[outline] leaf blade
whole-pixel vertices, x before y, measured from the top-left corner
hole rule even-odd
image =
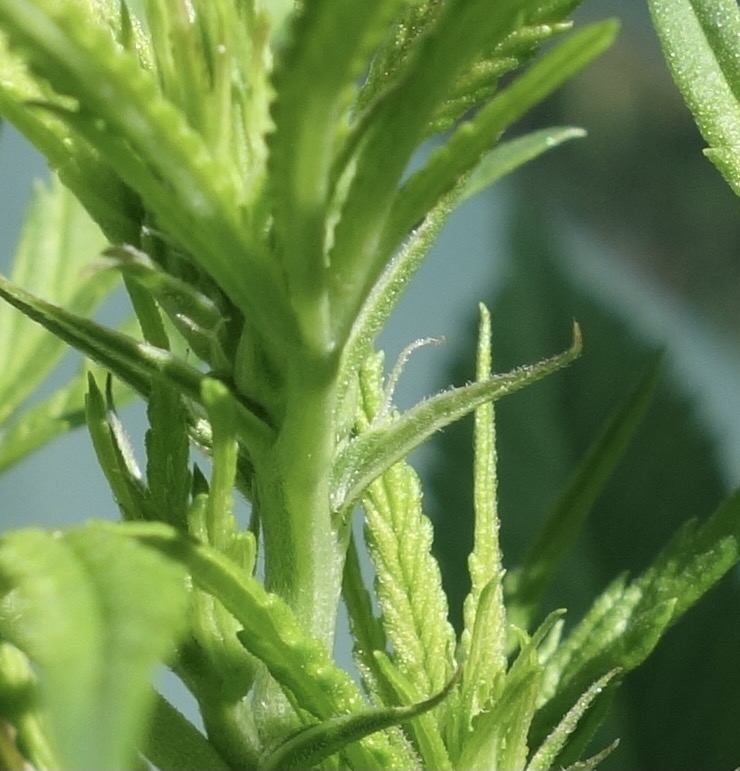
[[[0,617],[3,633],[40,665],[50,726],[61,767],[88,769],[121,769],[132,761],[134,750],[144,732],[146,716],[153,698],[149,681],[155,662],[172,651],[172,644],[181,631],[186,608],[185,576],[179,566],[129,539],[117,529],[95,523],[61,533],[27,530],[6,534],[0,543],[0,564],[4,593]],[[153,584],[159,588],[156,594],[149,590]]]

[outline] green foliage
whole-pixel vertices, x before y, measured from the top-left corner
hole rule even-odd
[[[498,492],[508,617],[522,625],[528,617],[536,622],[553,608],[568,607],[564,631],[566,648],[575,642],[568,634],[618,572],[631,571],[631,596],[640,591],[643,573],[688,518],[709,515],[725,493],[712,443],[676,376],[672,353],[657,351],[634,333],[632,324],[646,324],[653,310],[645,308],[645,318],[624,317],[600,300],[602,288],[583,279],[559,242],[553,217],[533,203],[524,186],[510,238],[512,261],[504,289],[489,299],[495,319],[494,349],[499,366],[507,366],[526,350],[531,357],[557,343],[562,326],[575,314],[588,334],[583,354],[574,366],[499,403],[496,415],[498,454]],[[737,710],[739,674],[734,666],[740,635],[735,615],[739,588],[728,576],[684,620],[674,623],[645,662],[629,676],[616,675],[608,702],[613,702],[599,736],[604,744],[620,736],[620,750],[602,764],[604,769],[725,767],[740,752],[740,741],[725,721]],[[434,440],[437,462],[431,471],[428,508],[438,534],[434,550],[441,563],[453,621],[462,626],[461,607],[469,587],[463,580],[464,555],[470,548],[458,540],[472,537],[459,523],[474,506],[467,475],[470,462],[470,427],[461,423]],[[455,365],[445,378],[465,377],[474,348],[470,343],[456,353]],[[675,707],[698,697],[711,694],[700,713]],[[620,446],[619,463],[603,484],[596,484]],[[586,506],[590,516],[575,536],[567,517],[580,518]],[[553,708],[541,735],[557,721],[554,708],[543,706],[543,716]],[[585,674],[570,698],[591,679]],[[714,735],[711,747],[703,745],[702,736]],[[680,598],[684,592],[677,580],[673,595]],[[712,547],[722,552],[724,535]],[[635,431],[635,422],[642,411],[646,414]],[[471,319],[469,337],[476,331]],[[532,592],[539,584],[545,593]]]
[[[643,386],[593,448],[539,542],[507,588],[499,537],[498,474],[492,403],[566,366],[582,352],[578,326],[566,351],[498,375],[491,370],[489,313],[482,308],[475,383],[450,388],[400,413],[393,404],[394,388],[410,349],[388,375],[374,341],[450,212],[460,203],[525,162],[581,132],[556,127],[498,144],[503,132],[602,52],[617,33],[612,21],[568,33],[574,0],[394,0],[311,3],[145,0],[138,15],[122,0],[0,0],[0,109],[46,156],[62,182],[36,204],[11,280],[0,276],[0,295],[26,318],[5,307],[6,419],[27,397],[67,344],[95,361],[87,373],[10,426],[5,465],[83,417],[124,523],[95,523],[61,533],[21,530],[0,540],[0,705],[18,737],[9,765],[26,758],[39,768],[134,768],[139,753],[158,767],[384,769],[596,768],[611,748],[578,761],[621,677],[646,657],[667,627],[737,562],[737,496],[705,525],[684,529],[638,579],[613,583],[563,642],[558,611],[532,629],[536,605],[562,555],[625,447],[651,391]],[[448,603],[417,476],[405,459],[432,434],[474,411],[474,543],[460,639],[448,619]],[[152,665],[165,659],[199,704],[203,734],[149,687]],[[111,330],[88,316],[120,273],[140,330]],[[348,606],[362,684],[335,664],[331,654],[341,596]],[[148,424],[140,466],[115,406],[130,391],[146,400]],[[375,571],[374,597],[362,577],[360,545],[351,525],[358,504],[364,514],[364,541]],[[248,526],[235,516],[235,491],[248,499]],[[80,278],[73,269],[97,255],[97,270]],[[209,478],[191,459],[192,447],[207,455]],[[439,144],[410,172],[431,137]],[[18,425],[35,429],[32,440],[21,441]]]
[[[153,696],[148,681],[154,663],[173,652],[173,644],[183,630],[186,599],[183,571],[174,563],[141,546],[116,529],[92,523],[62,534],[30,529],[5,535],[0,544],[0,577],[3,598],[0,607],[0,635],[40,666],[41,703],[34,699],[25,708],[36,712],[41,704],[55,760],[61,767],[88,769],[116,769],[129,765],[145,724],[140,714],[147,714]],[[34,737],[19,736],[19,746],[29,752],[33,765],[47,766],[48,758],[36,757]],[[146,592],[147,603],[139,601]]]
[[[649,0],[653,20],[660,39],[669,68],[709,147],[705,153],[720,171],[736,194],[740,194],[740,164],[738,157],[740,150],[740,66],[738,62],[738,36],[740,32],[740,7],[731,0]]]

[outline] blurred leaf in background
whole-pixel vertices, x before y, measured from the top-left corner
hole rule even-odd
[[[585,4],[578,14],[581,18],[603,18],[610,15],[618,16],[623,26],[615,46],[528,117],[529,126],[557,124],[564,120],[588,130],[588,140],[564,147],[521,170],[520,183],[549,201],[556,201],[560,215],[584,224],[600,238],[617,246],[620,258],[643,271],[721,327],[734,340],[740,342],[740,233],[737,197],[702,152],[706,145],[667,69],[649,15],[647,3],[624,3],[617,0],[595,0]]]
[[[660,355],[600,299],[571,279],[560,254],[556,227],[530,197],[520,201],[518,218],[510,234],[512,262],[505,288],[492,302],[494,370],[501,371],[564,346],[574,316],[584,329],[585,348],[581,359],[567,370],[497,404],[500,509],[505,569],[516,567],[574,469],[607,421]],[[626,568],[633,575],[646,567],[682,521],[709,515],[726,493],[710,438],[697,420],[694,407],[672,374],[670,357],[648,414],[612,478],[607,483],[578,541],[567,555],[545,601],[543,613],[562,606],[568,609],[567,622],[573,625],[609,581]],[[602,739],[608,742],[618,735],[623,743],[603,768],[684,769],[735,768],[740,757],[740,736],[732,722],[740,709],[740,671],[737,654],[740,649],[740,588],[734,575],[721,583],[666,638],[645,665],[625,679]],[[462,584],[472,537],[470,468],[471,426],[468,421],[436,437],[429,509],[436,520],[436,553],[441,560],[455,624],[459,624],[461,602],[468,587]],[[444,381],[458,383],[472,376],[473,342],[467,350],[458,351],[458,363]],[[471,314],[469,333],[460,338],[474,342],[474,319]]]

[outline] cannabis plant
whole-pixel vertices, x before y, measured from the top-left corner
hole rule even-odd
[[[731,498],[706,524],[688,523],[641,576],[617,578],[565,637],[561,610],[539,617],[540,601],[555,569],[648,402],[656,373],[651,372],[603,430],[523,564],[504,573],[498,538],[493,402],[572,362],[582,347],[577,324],[569,350],[505,374],[491,374],[489,311],[481,307],[476,379],[398,412],[393,391],[415,343],[389,368],[375,346],[377,336],[452,208],[524,162],[581,132],[561,127],[502,141],[505,130],[606,48],[616,32],[612,21],[569,31],[575,0],[395,0],[298,3],[240,0],[54,0],[0,0],[0,110],[47,158],[56,178],[35,199],[10,279],[0,277],[3,420],[0,464],[7,466],[66,428],[85,423],[123,522],[93,522],[61,532],[30,529],[7,533],[0,542],[0,709],[5,767],[116,769],[150,763],[162,769],[502,769],[595,768],[611,747],[580,760],[619,682],[649,654],[665,630],[737,561],[738,498]],[[459,638],[450,626],[418,478],[405,459],[427,437],[471,411],[475,413],[475,544],[469,559],[471,585]],[[203,733],[150,687],[153,667],[164,659],[198,701]],[[48,398],[26,403],[67,345],[90,357],[82,373]],[[90,318],[119,276],[130,298],[135,320],[118,330]],[[147,403],[144,465],[139,464],[115,407],[136,396]],[[348,610],[359,678],[339,669],[332,656],[340,599]],[[237,496],[250,505],[246,524],[234,513]],[[372,591],[364,573],[365,553],[374,568]]]

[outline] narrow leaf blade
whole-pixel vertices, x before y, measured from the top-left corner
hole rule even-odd
[[[669,69],[710,149],[705,152],[719,169],[736,194],[740,194],[740,65],[738,61],[738,39],[740,35],[740,9],[734,0],[649,0],[653,23],[657,31]]]

